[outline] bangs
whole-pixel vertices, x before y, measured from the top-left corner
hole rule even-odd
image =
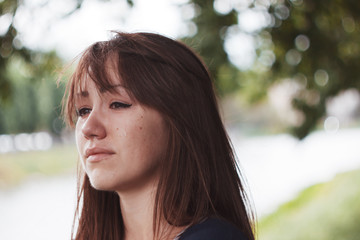
[[[93,81],[98,91],[104,91],[115,92],[119,89],[112,87],[115,85],[121,85],[132,99],[144,105],[155,109],[165,116],[170,115],[172,119],[179,119],[186,120],[180,112],[190,114],[193,108],[188,108],[189,105],[199,102],[197,95],[203,94],[203,89],[199,92],[192,89],[199,89],[200,84],[199,79],[208,79],[209,77],[206,70],[201,63],[191,51],[181,44],[169,39],[149,34],[131,34],[117,33],[117,35],[108,41],[98,42],[92,45],[82,54],[77,67],[70,79],[67,86],[67,100],[65,104],[65,110],[66,122],[73,127],[77,118],[75,108],[75,100],[77,93],[83,92],[86,87],[86,81]],[[193,70],[196,66],[200,67],[200,71]],[[211,81],[209,81],[207,86],[211,88]],[[179,111],[172,110],[175,106]],[[186,59],[185,61],[179,59]]]
[[[85,84],[85,80],[90,78],[95,84],[98,90],[105,91],[114,91],[112,86],[119,83],[121,81],[118,72],[118,54],[113,48],[109,42],[98,42],[87,49],[83,55],[80,60],[77,68],[71,80],[74,81],[76,91],[83,91]],[[118,78],[119,82],[115,81]]]
[[[118,84],[125,85],[118,71],[119,61],[118,53],[114,49],[110,41],[98,42],[92,45],[87,49],[83,53],[74,72],[70,78],[66,90],[67,100],[63,111],[66,117],[65,121],[72,127],[74,126],[77,118],[75,106],[76,94],[86,91],[86,81],[90,80],[94,82],[96,87],[99,92],[108,91],[112,93],[117,92],[117,88],[113,87]]]

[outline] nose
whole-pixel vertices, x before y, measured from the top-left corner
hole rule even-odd
[[[98,139],[102,139],[106,137],[106,130],[105,126],[102,121],[103,117],[101,117],[101,113],[97,112],[96,110],[92,110],[86,119],[81,129],[83,136],[88,139],[94,138]]]

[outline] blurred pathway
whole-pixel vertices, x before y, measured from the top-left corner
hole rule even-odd
[[[287,135],[281,135],[261,137],[245,138],[235,132],[230,133],[243,171],[248,181],[259,217],[271,212],[283,203],[293,198],[304,188],[316,183],[326,181],[332,178],[338,173],[360,167],[360,128],[350,130],[341,130],[336,133],[316,132],[301,142]],[[33,240],[59,240],[70,239],[70,234],[75,203],[76,180],[73,176],[68,175],[57,177],[32,179],[18,187],[7,191],[0,191],[0,240],[21,240],[26,239]]]
[[[63,240],[70,239],[72,220],[75,207],[76,192],[76,181],[74,177],[67,175],[68,176],[46,178],[42,177],[38,177],[30,180],[17,188],[5,191],[0,191],[0,240]]]

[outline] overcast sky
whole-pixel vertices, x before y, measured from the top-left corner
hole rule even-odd
[[[20,39],[23,44],[33,49],[50,50],[55,49],[61,57],[68,61],[75,57],[88,46],[97,41],[109,39],[111,30],[125,31],[129,32],[144,31],[159,33],[172,38],[178,38],[191,33],[191,19],[195,13],[194,8],[187,4],[188,0],[134,0],[135,5],[132,9],[124,0],[101,1],[97,0],[85,0],[81,9],[67,17],[62,17],[75,7],[76,0],[24,0],[24,5],[18,9],[15,19],[15,24],[20,33]],[[239,25],[244,31],[228,36],[225,46],[232,62],[241,69],[245,69],[251,66],[255,58],[253,37],[246,33],[260,28],[265,24],[265,20],[261,13],[246,10],[246,5],[239,15]],[[234,7],[229,3],[244,3],[248,0],[216,0],[214,6],[221,13],[225,13]]]
[[[113,30],[128,31],[148,31],[160,33],[170,37],[176,38],[186,32],[186,25],[183,20],[181,12],[185,10],[178,7],[186,1],[178,0],[136,0],[134,8],[130,8],[124,0],[110,1],[104,2],[93,0],[85,0],[82,8],[71,15],[67,17],[61,17],[74,7],[74,0],[65,0],[61,1],[49,0],[47,4],[45,0],[25,0],[25,5],[18,10],[15,23],[20,33],[20,37],[23,43],[28,46],[35,49],[56,49],[59,55],[67,59],[73,58],[89,45],[96,41],[108,39],[110,35],[109,31]]]

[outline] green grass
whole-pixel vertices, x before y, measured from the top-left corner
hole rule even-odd
[[[260,220],[258,227],[259,236],[259,240],[328,240],[356,240],[360,239],[360,170],[350,172],[337,175],[334,179],[326,183],[315,185],[304,190],[300,194],[296,199],[283,205],[274,213]]]
[[[12,187],[29,177],[35,175],[42,175],[47,176],[76,171],[77,155],[75,146],[58,146],[46,151],[17,152],[15,153],[0,154],[0,189]]]

